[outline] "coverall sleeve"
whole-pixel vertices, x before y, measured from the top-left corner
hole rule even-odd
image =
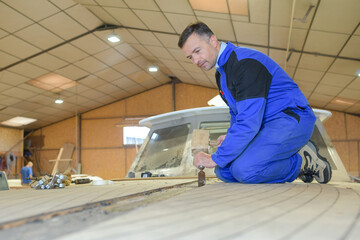
[[[230,117],[231,115],[230,122],[230,128],[236,121],[236,116],[232,109],[230,108],[229,107]]]
[[[266,100],[270,86],[272,77],[264,65],[253,59],[244,59],[233,64],[232,69],[227,77],[228,79],[230,76],[230,84],[233,84],[235,91],[231,92],[232,96],[236,101],[236,111],[230,110],[232,124],[228,130],[225,139],[215,153],[211,156],[214,162],[220,167],[224,167],[231,162],[239,157],[244,150],[257,134],[261,127],[266,104]]]

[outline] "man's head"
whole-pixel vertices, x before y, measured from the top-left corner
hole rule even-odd
[[[179,39],[178,45],[182,50],[187,58],[188,58],[197,66],[202,68],[207,71],[214,67],[216,63],[217,57],[220,49],[220,45],[211,29],[205,24],[201,22],[197,22],[186,27],[186,28],[182,33]]]
[[[34,164],[30,161],[29,161],[26,166],[28,167],[32,167],[33,165]]]

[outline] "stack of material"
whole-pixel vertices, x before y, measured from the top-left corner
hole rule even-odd
[[[57,174],[53,176],[51,176],[47,175],[38,181],[33,183],[32,186],[35,189],[49,189],[60,188],[64,188],[66,184],[67,177],[65,175],[61,174]]]

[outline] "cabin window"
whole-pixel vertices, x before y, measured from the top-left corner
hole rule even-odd
[[[137,172],[149,170],[161,169],[168,168],[172,168],[180,166],[183,156],[186,143],[190,129],[190,124],[184,124],[182,125],[176,126],[159,129],[154,130],[151,135],[149,141],[144,149],[137,165],[134,170]]]

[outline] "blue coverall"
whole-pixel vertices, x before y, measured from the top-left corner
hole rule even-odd
[[[22,184],[27,184],[31,183],[31,180],[30,179],[26,179],[33,175],[32,168],[27,166],[24,166],[21,170],[20,172],[22,177]]]
[[[211,157],[216,164],[215,172],[218,178],[226,182],[259,183],[281,183],[294,181],[298,176],[302,162],[301,156],[297,153],[311,138],[316,118],[305,97],[296,84],[281,67],[265,54],[249,48],[237,47],[230,43],[222,43],[216,65],[217,69],[216,76],[220,94],[229,107],[231,116],[231,125],[222,144]]]

